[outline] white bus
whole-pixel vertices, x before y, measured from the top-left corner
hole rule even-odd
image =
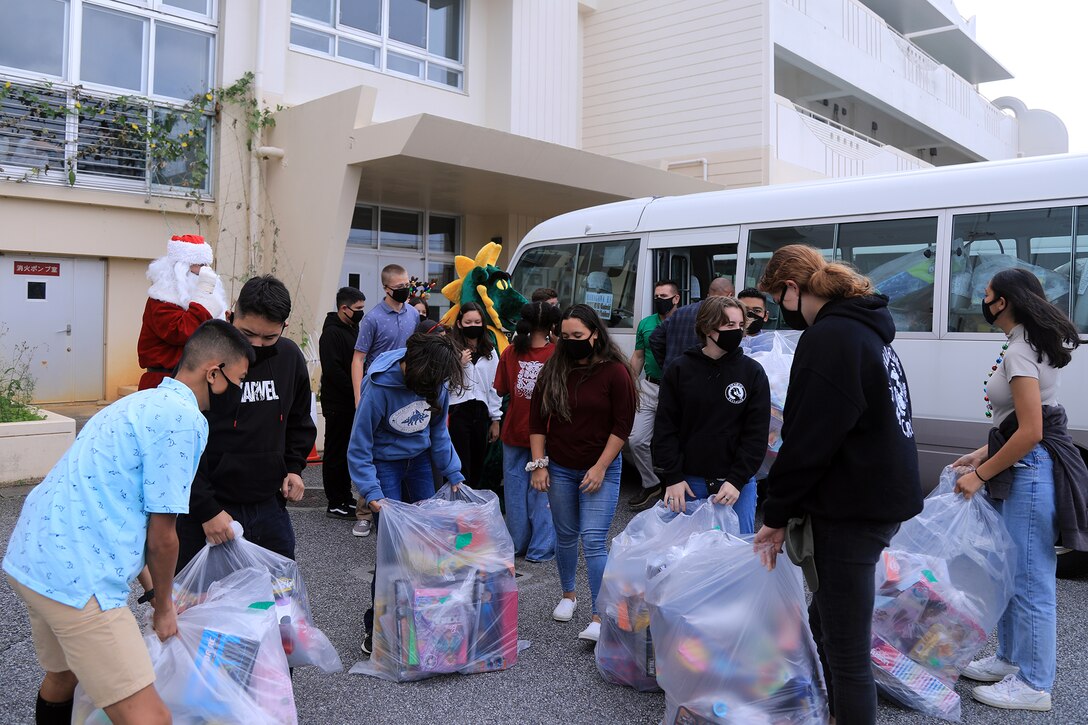
[[[769,256],[782,245],[801,242],[820,248],[827,258],[850,262],[870,277],[888,298],[897,329],[896,348],[908,373],[924,483],[931,488],[940,469],[957,456],[984,443],[988,429],[982,385],[1005,337],[983,321],[980,306],[985,285],[996,270],[1016,264],[1037,274],[1051,300],[1069,313],[1083,333],[1088,331],[1088,156],[1067,155],[973,164],[896,174],[623,201],[571,212],[543,222],[530,231],[515,252],[511,269],[513,285],[527,296],[539,286],[557,289],[562,305],[583,301],[601,312],[618,342],[631,352],[638,320],[650,313],[653,280],[669,278],[679,283],[684,304],[701,298],[714,276],[733,277],[737,290],[755,285]],[[1071,432],[1080,444],[1088,446],[1088,349],[1084,349],[1063,372],[1061,399],[1069,414]],[[770,329],[774,329],[778,314],[773,303]]]

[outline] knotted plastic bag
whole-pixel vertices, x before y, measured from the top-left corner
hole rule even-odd
[[[651,571],[658,572],[664,567],[666,559],[692,535],[702,531],[719,530],[736,535],[739,530],[738,518],[732,507],[701,500],[689,501],[684,514],[675,514],[662,502],[635,516],[621,534],[613,540],[597,601],[598,609],[602,615],[600,636],[595,651],[598,670],[606,681],[644,691],[658,690],[653,639],[651,634],[649,609],[644,597]]]
[[[176,725],[275,723],[279,725],[295,725],[297,716],[288,664],[281,644],[272,588],[265,569],[244,568],[234,571],[210,586],[202,602],[178,614],[178,634],[162,643],[154,633],[145,638],[155,673],[155,688],[169,710]],[[103,711],[95,708],[82,688],[77,688],[72,722],[90,725],[107,725],[110,721]]]
[[[822,725],[829,720],[823,676],[808,623],[807,608],[799,569],[781,555],[773,571],[766,571],[748,542],[718,530],[691,535],[681,553],[649,581],[646,593],[656,648],[657,679],[666,696],[665,723],[712,723],[718,725]]]
[[[383,502],[378,532],[374,611],[373,653],[369,661],[357,663],[350,671],[397,681],[417,680],[445,673],[474,673],[504,669],[514,665],[518,654],[517,623],[518,594],[514,571],[514,547],[500,510],[498,498],[492,491],[476,491],[461,483],[455,490],[447,483],[432,498],[410,504],[387,499]]]
[[[309,604],[307,591],[296,562],[246,540],[241,526],[236,520],[232,524],[236,538],[218,545],[207,544],[174,579],[174,601],[179,613],[204,601],[212,585],[235,570],[252,567],[264,570],[268,574],[273,588],[275,605],[274,612],[280,627],[282,643],[290,667],[313,665],[326,672],[337,672],[343,669],[339,655],[324,633],[316,627]]]
[[[922,513],[904,523],[877,565],[872,654],[874,673],[878,686],[893,699],[931,716],[952,720],[960,719],[960,699],[953,689],[961,672],[982,648],[1013,594],[1016,559],[1015,546],[1000,515],[981,492],[968,500],[952,492],[957,476],[949,466],[942,472],[940,484],[925,501]]]

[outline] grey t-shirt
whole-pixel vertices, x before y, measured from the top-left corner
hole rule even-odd
[[[1037,379],[1040,387],[1041,401],[1043,405],[1058,405],[1057,395],[1059,384],[1059,370],[1051,365],[1044,355],[1044,362],[1038,362],[1038,354],[1030,345],[1025,336],[1025,331],[1023,325],[1018,325],[1009,333],[1008,342],[1009,346],[998,369],[989,380],[987,391],[993,410],[993,424],[998,427],[1014,410],[1014,406],[1010,384],[1013,377],[1027,377]]]

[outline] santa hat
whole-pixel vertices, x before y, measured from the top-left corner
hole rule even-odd
[[[211,248],[205,241],[203,237],[198,235],[174,235],[168,243],[168,249],[167,256],[172,262],[177,263],[211,265],[213,260],[213,256]]]

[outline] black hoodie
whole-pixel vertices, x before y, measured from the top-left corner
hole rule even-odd
[[[316,427],[311,416],[311,390],[306,361],[297,344],[281,336],[274,345],[275,353],[265,360],[251,365],[240,392],[232,387],[231,393],[212,397],[210,410],[205,413],[209,423],[209,440],[193,481],[189,514],[203,523],[218,515],[223,509],[223,503],[257,503],[279,495],[284,479],[288,473],[301,474],[316,439]]]
[[[687,475],[726,480],[740,490],[757,471],[765,456],[770,419],[770,393],[767,377],[762,367],[738,349],[716,360],[705,355],[699,346],[687,350],[667,367],[661,382],[653,438],[654,464],[664,470],[662,480],[667,486],[682,481]]]
[[[830,301],[821,309],[811,327],[803,333],[796,348],[783,417],[782,446],[767,479],[763,522],[774,529],[784,527],[790,518],[808,513],[823,519],[877,522],[903,522],[923,510],[910,398],[902,363],[890,345],[895,336],[894,324],[883,295]]]
[[[359,329],[358,325],[343,322],[336,311],[327,314],[319,341],[319,353],[321,365],[320,392],[323,412],[355,413],[355,400],[351,377],[351,365]]]

